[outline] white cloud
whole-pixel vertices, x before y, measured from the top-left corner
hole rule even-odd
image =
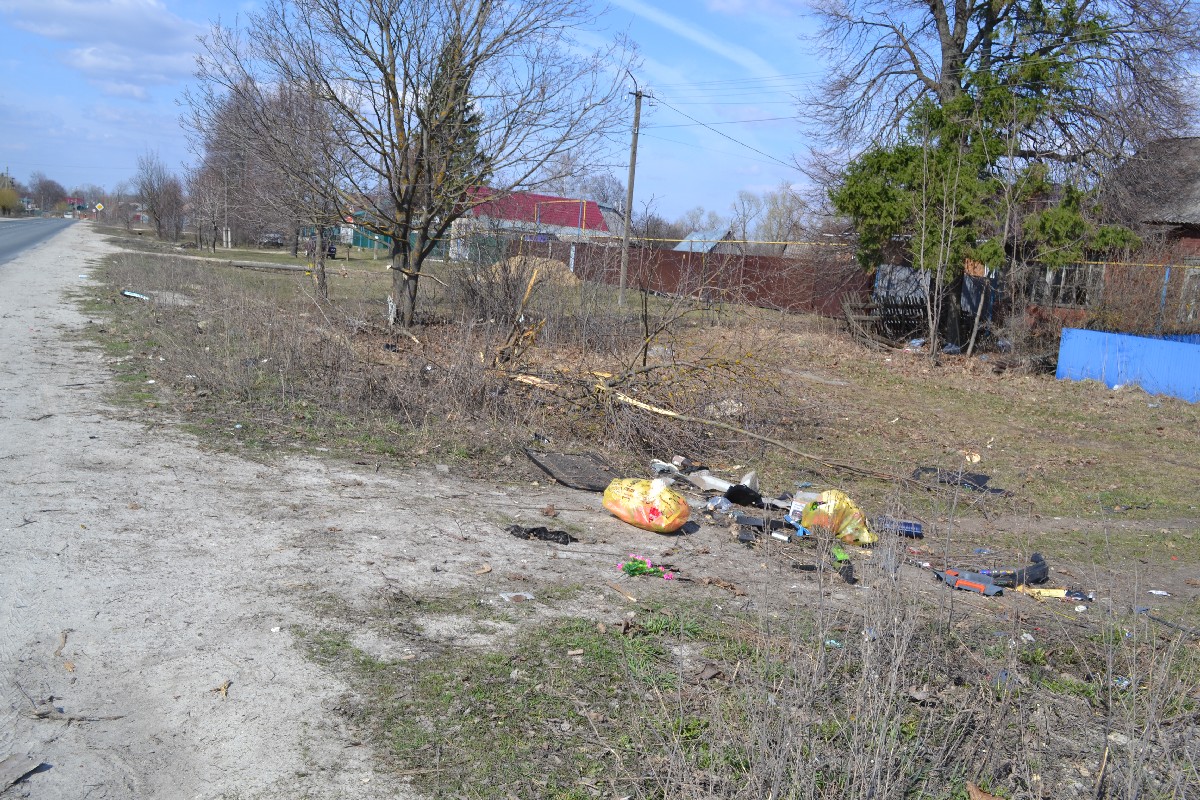
[[[197,36],[204,30],[202,26],[173,14],[159,0],[0,0],[0,10],[16,29],[72,46],[61,55],[61,62],[79,71],[101,91],[114,96],[148,99],[146,86],[167,84],[186,78],[192,71]]]
[[[749,72],[760,77],[768,77],[776,75],[779,71],[751,50],[728,42],[696,27],[684,20],[653,7],[641,0],[614,0],[615,4],[646,20],[698,45],[708,51],[742,67]]]
[[[708,0],[706,6],[710,11],[737,16],[749,14],[760,14],[772,16],[786,16],[800,13],[806,7],[804,3],[793,0]]]
[[[0,10],[12,19],[14,27],[48,38],[62,41],[84,43],[105,43],[146,52],[166,53],[193,46],[195,36],[202,31],[202,26],[179,17],[155,0],[0,0]]]
[[[65,54],[63,62],[85,73],[91,78],[99,80],[116,76],[135,78],[142,84],[166,84],[190,74],[194,61],[191,53],[171,54],[136,54],[124,49],[110,45],[100,45],[72,49]]]
[[[107,95],[119,97],[127,97],[138,100],[146,100],[150,98],[144,86],[128,83],[113,81],[102,81],[94,81],[96,86],[102,90]]]

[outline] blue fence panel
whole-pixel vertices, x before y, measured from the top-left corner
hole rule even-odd
[[[1138,385],[1151,394],[1164,394],[1192,402],[1200,402],[1200,344],[1069,328],[1062,331],[1056,378],[1080,380],[1091,379],[1100,381],[1110,388],[1122,385]]]

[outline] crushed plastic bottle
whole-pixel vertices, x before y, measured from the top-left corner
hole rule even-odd
[[[709,499],[706,505],[708,511],[715,513],[725,513],[730,511],[733,505],[725,496],[718,496]]]

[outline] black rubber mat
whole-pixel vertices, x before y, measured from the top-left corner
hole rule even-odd
[[[602,458],[592,453],[572,454],[542,452],[526,449],[527,455],[535,464],[558,482],[568,487],[586,491],[603,492],[614,478],[619,477],[615,469]]]

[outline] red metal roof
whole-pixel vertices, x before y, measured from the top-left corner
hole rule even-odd
[[[470,213],[474,216],[544,225],[579,229],[596,232],[609,232],[608,227],[598,205],[594,201],[528,193],[515,193],[508,195],[498,195],[486,187],[479,187],[470,191],[475,199],[484,201],[474,207]]]

